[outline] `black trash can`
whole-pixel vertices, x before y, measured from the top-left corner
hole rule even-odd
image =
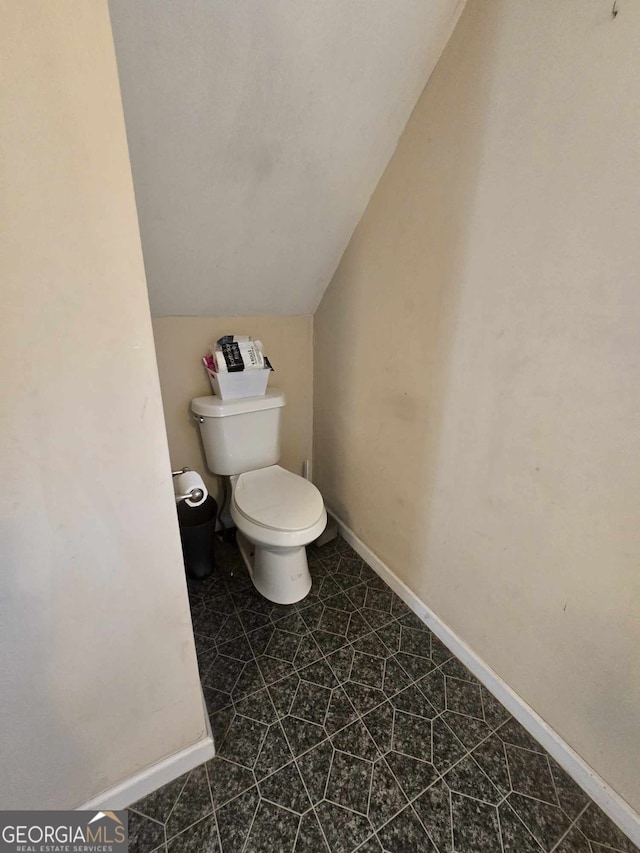
[[[215,531],[217,515],[217,504],[214,498],[208,496],[204,503],[197,507],[191,507],[184,500],[177,503],[177,509],[185,568],[188,576],[193,579],[200,580],[210,576],[214,570],[215,560]]]

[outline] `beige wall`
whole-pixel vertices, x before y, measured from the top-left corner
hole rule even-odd
[[[112,41],[106,2],[0,1],[2,73],[0,160],[2,164],[2,332],[0,340],[2,487],[0,494],[0,809],[73,808],[164,758],[204,738],[206,732],[180,548],[140,244]]]
[[[640,410],[639,155],[640,4],[625,3],[614,22],[608,4],[547,0],[471,0],[398,146],[315,317],[314,454],[316,480],[330,506],[457,633],[635,808],[640,808]]]
[[[190,401],[195,397],[213,393],[201,359],[215,341],[224,334],[248,334],[262,341],[274,368],[268,387],[277,387],[285,392],[287,400],[283,415],[281,465],[300,475],[305,459],[311,459],[312,443],[312,387],[313,375],[312,316],[260,316],[225,318],[203,317],[165,317],[152,320],[171,459],[174,470],[185,465],[200,472],[215,497],[220,497],[216,479],[207,469],[197,426],[190,412]]]

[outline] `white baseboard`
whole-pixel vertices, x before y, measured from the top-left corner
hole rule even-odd
[[[332,512],[344,539],[451,651],[506,708],[611,819],[636,845],[640,846],[640,815],[597,774],[523,699],[454,632],[350,530],[351,529]]]
[[[128,779],[102,792],[92,799],[77,807],[78,810],[101,810],[105,809],[116,810],[124,809],[166,784],[214,757],[215,749],[208,716],[205,705],[205,717],[207,734],[205,738],[141,771]],[[204,697],[202,699],[204,707]]]

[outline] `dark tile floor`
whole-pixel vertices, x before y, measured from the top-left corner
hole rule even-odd
[[[531,737],[341,538],[319,548],[308,549],[314,588],[305,600],[294,606],[275,606],[255,592],[235,546],[221,546],[216,576],[192,586],[190,595],[201,676],[217,750],[217,757],[133,805],[129,814],[132,851],[252,853],[321,853],[438,851],[442,853],[599,853],[638,850]]]

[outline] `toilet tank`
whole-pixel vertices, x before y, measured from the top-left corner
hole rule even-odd
[[[285,394],[277,389],[272,389],[263,396],[230,400],[224,400],[216,396],[200,397],[192,400],[191,407],[199,426],[208,466],[212,473],[223,475],[238,474],[276,464],[280,457],[280,424],[282,408],[285,404]]]

